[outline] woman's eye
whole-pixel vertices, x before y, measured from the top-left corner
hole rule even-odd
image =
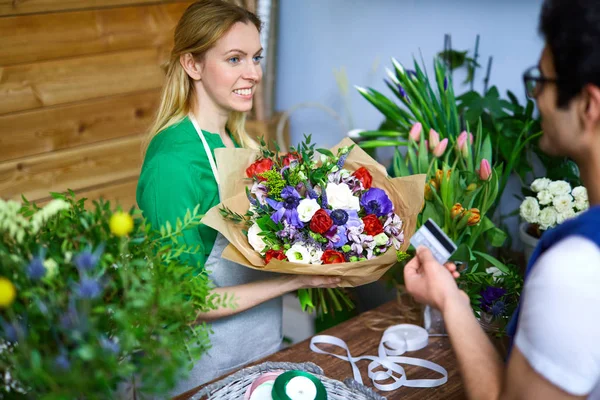
[[[230,63],[235,64],[236,64],[240,62],[240,58],[238,57],[231,57],[229,60]]]
[[[253,61],[256,63],[258,63],[265,57],[261,56],[255,56],[253,59]]]

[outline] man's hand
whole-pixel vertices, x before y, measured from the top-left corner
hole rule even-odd
[[[419,246],[416,256],[405,266],[404,273],[404,279],[407,290],[417,301],[434,307],[443,312],[448,300],[449,299],[469,302],[468,296],[463,291],[458,289],[455,279],[459,277],[455,263],[447,263],[443,266],[437,262],[429,250],[423,246]]]

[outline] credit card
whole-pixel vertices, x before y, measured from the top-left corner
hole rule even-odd
[[[446,263],[453,253],[456,251],[457,247],[452,241],[432,219],[428,219],[415,233],[410,240],[411,245],[416,249],[419,246],[425,246],[430,250],[436,260],[441,264]]]

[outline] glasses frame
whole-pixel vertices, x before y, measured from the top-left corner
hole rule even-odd
[[[545,83],[557,83],[559,80],[556,78],[551,78],[544,76],[539,65],[528,68],[523,74],[523,81],[525,88],[525,93],[527,97],[531,99],[535,99],[541,92]],[[533,93],[529,88],[529,82],[536,82],[537,84]],[[539,76],[533,76],[533,71],[537,71]]]

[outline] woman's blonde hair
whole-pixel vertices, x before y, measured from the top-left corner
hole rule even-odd
[[[201,59],[234,24],[240,22],[253,24],[260,32],[261,26],[261,21],[255,14],[243,8],[221,0],[201,0],[188,7],[180,19],[175,30],[174,39],[174,46],[168,63],[165,82],[155,119],[143,144],[144,153],[149,144],[156,134],[185,118],[190,111],[193,91],[192,81],[183,68],[180,62],[180,56],[190,52],[197,60]],[[257,144],[247,133],[245,129],[245,122],[246,114],[242,112],[232,112],[227,122],[227,127],[239,145],[248,148],[256,148]]]

